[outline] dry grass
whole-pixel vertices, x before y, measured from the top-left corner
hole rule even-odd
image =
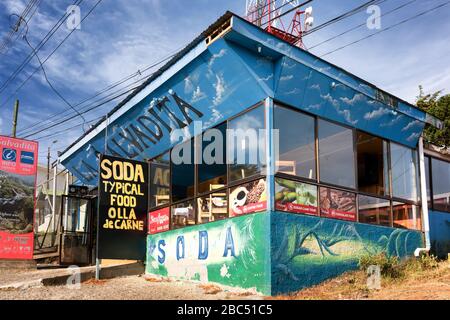
[[[215,294],[219,293],[223,291],[219,286],[212,284],[202,284],[198,286],[202,289],[203,289],[205,294]]]
[[[353,300],[369,299],[382,300],[450,300],[450,261],[443,261],[436,264],[436,266],[424,268],[422,264],[412,260],[402,267],[402,276],[398,278],[382,277],[380,290],[369,290],[366,283],[367,279],[366,273],[363,271],[348,272],[336,278],[331,279],[311,288],[307,288],[289,295],[283,295],[274,297],[273,299],[290,300],[294,299],[307,300],[344,300],[348,299]]]
[[[92,279],[89,279],[83,282],[83,284],[94,285],[103,285],[107,283],[107,280],[101,279],[98,280],[94,278],[90,278]]]

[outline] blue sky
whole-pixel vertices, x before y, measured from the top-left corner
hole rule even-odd
[[[101,89],[174,52],[192,40],[227,10],[243,16],[245,9],[245,0],[210,1],[204,0],[129,0],[125,1],[103,0],[93,12],[45,64],[47,75],[52,83],[72,105],[93,95]],[[387,91],[410,102],[414,102],[420,83],[426,92],[441,90],[450,93],[450,46],[448,38],[450,31],[450,4],[411,21],[329,55],[324,58]],[[38,129],[54,113],[61,112],[68,116],[74,112],[58,98],[45,81],[40,70],[15,94],[18,87],[38,65],[34,57],[15,80],[10,83],[0,95],[0,134],[10,135],[12,111],[15,97],[21,100],[18,129],[19,137]],[[74,0],[42,0],[35,14],[29,23],[28,39],[35,47]],[[82,120],[78,117],[61,125],[29,137],[40,141],[40,162],[44,164],[47,146],[57,140],[52,146],[52,157],[56,160],[56,151],[62,150],[82,133]],[[311,3],[313,7],[316,26],[367,1],[365,0],[316,0]],[[0,87],[27,56],[31,50],[23,39],[18,38],[5,54],[0,54]],[[308,48],[320,42],[366,21],[368,14],[363,11],[353,16],[307,36],[304,41]],[[397,11],[382,17],[380,26],[384,28],[449,0],[416,0]],[[321,55],[374,32],[364,27],[355,30],[311,50],[313,54]],[[9,31],[10,15],[22,12],[28,0],[1,0],[0,5],[0,34],[2,38]],[[70,31],[63,25],[38,53],[41,59],[45,58]],[[119,99],[96,109],[85,116],[88,121],[96,119],[114,107]],[[385,0],[380,5],[382,14],[412,0]],[[98,0],[84,0],[81,6],[81,15],[85,15]],[[141,77],[137,76],[130,81],[138,81]],[[56,136],[45,137],[56,132]]]

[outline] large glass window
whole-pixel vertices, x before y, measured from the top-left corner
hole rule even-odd
[[[274,128],[279,130],[279,158],[276,164],[276,168],[277,172],[284,173],[311,179],[315,179],[316,175],[315,146],[315,121],[313,117],[302,113],[278,106],[275,106],[274,115]]]
[[[149,196],[150,198],[149,203],[150,207],[154,207],[159,206],[170,203],[170,153],[168,152],[152,160],[150,166],[150,189]]]
[[[194,180],[195,175],[194,152],[194,144],[192,139],[174,147],[171,152],[172,188],[172,202],[175,202],[194,196]]]
[[[198,192],[201,193],[209,192],[222,187],[225,187],[227,182],[226,148],[226,122],[216,128],[208,130],[203,134],[203,142],[201,142],[202,148],[199,148],[199,157],[201,156],[198,166]]]
[[[357,156],[358,178],[358,189],[363,192],[372,193],[378,195],[389,195],[389,180],[387,142],[381,139],[362,132],[357,132]]]
[[[191,201],[187,201],[171,206],[171,229],[175,229],[184,227],[192,225],[195,225],[195,217],[194,200],[189,200]]]
[[[359,216],[359,222],[366,223],[381,225],[386,226],[390,226],[391,209],[389,200],[372,197],[361,195],[360,194],[358,198]]]
[[[418,188],[418,168],[417,155],[415,150],[391,142],[391,162],[392,180],[393,196],[397,198],[409,199],[417,202],[419,193]]]
[[[351,188],[355,188],[355,166],[354,159],[353,136],[353,130],[334,124],[324,120],[319,120],[319,149],[320,181]]]
[[[434,210],[450,211],[450,163],[433,158],[432,159],[432,176],[433,196],[433,200]]]
[[[259,174],[263,174],[265,170],[265,136],[264,131],[259,131],[265,128],[265,123],[264,108],[260,106],[236,118],[229,121],[228,129],[230,129],[229,134],[233,135],[227,142],[227,156],[230,163],[229,170],[231,181],[235,181],[248,178]]]
[[[224,191],[215,192],[197,199],[197,205],[198,213],[197,217],[198,223],[204,223],[221,220],[229,217],[228,213],[227,190],[222,190]]]
[[[414,229],[421,230],[421,214],[419,206],[414,205],[397,202],[393,202],[393,226],[397,228],[401,228]]]

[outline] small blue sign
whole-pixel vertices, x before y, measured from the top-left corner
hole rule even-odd
[[[2,152],[2,160],[7,161],[15,162],[16,161],[16,157],[17,153],[15,149],[4,148]]]
[[[20,161],[21,163],[26,164],[33,165],[34,163],[34,154],[33,152],[21,151]]]

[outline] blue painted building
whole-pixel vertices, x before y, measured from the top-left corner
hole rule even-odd
[[[277,294],[309,286],[356,267],[359,256],[381,252],[402,257],[429,249],[429,219],[426,186],[424,155],[421,134],[430,117],[418,108],[331,64],[270,34],[231,13],[226,13],[92,128],[61,154],[60,162],[84,184],[94,186],[98,183],[98,153],[150,162],[149,234],[147,241],[147,272],[166,276],[216,282],[254,289],[265,294]],[[216,161],[202,160],[206,153]]]

